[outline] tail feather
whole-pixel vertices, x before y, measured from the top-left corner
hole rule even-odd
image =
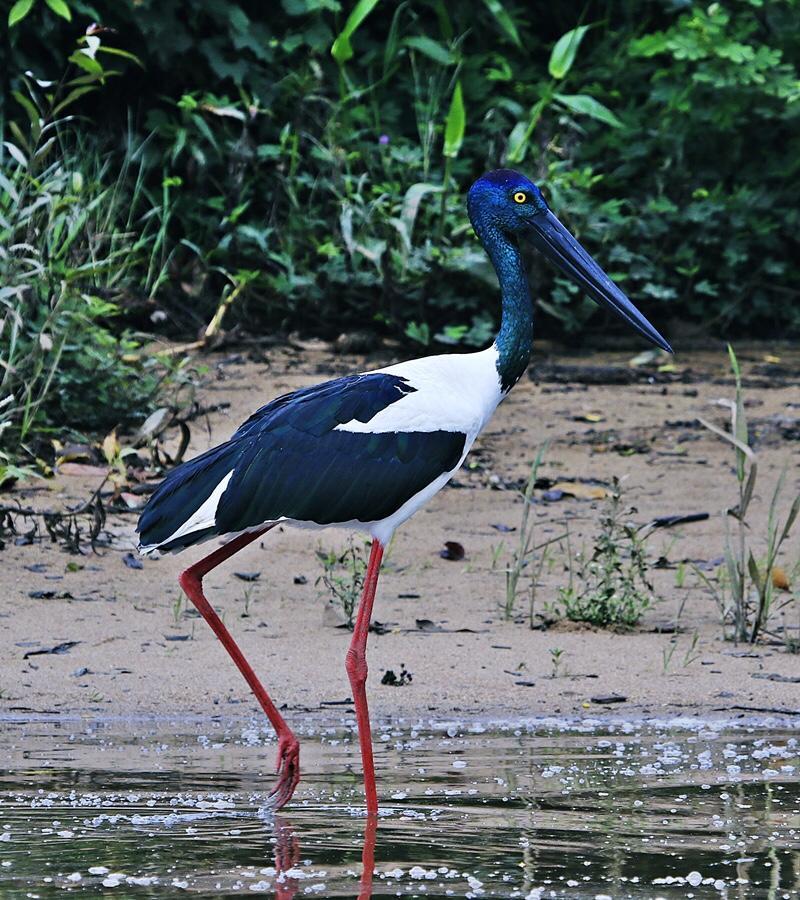
[[[139,550],[144,553],[177,551],[219,534],[214,519],[214,512],[235,465],[237,450],[231,442],[227,442],[179,466],[169,473],[152,495],[138,522]]]

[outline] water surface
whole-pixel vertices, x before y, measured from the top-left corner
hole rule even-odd
[[[772,723],[770,729],[690,723],[581,722],[478,723],[407,721],[375,731],[381,813],[376,830],[362,814],[357,744],[350,729],[316,728],[302,740],[304,779],[293,803],[276,817],[264,809],[276,747],[261,723],[202,720],[6,720],[0,723],[0,898],[48,898],[74,894],[123,897],[220,897],[256,894],[278,897],[339,897],[678,898],[800,897],[800,728],[790,722]]]

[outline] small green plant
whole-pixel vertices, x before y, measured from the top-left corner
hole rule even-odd
[[[513,617],[519,589],[519,582],[524,570],[535,556],[537,548],[533,546],[535,531],[535,521],[531,513],[533,492],[546,447],[542,445],[534,459],[524,491],[520,492],[523,504],[519,529],[517,546],[512,549],[509,562],[506,568],[505,595],[503,609],[504,617],[507,621]],[[542,559],[540,556],[538,570],[533,576],[534,580],[541,571]]]
[[[697,648],[699,640],[699,633],[695,630],[692,636],[691,642],[684,655],[682,665],[686,667],[700,658],[700,653],[697,652]]]
[[[702,418],[697,418],[703,426],[732,445],[735,455],[737,490],[737,504],[723,512],[725,522],[724,577],[718,577],[714,583],[697,566],[693,570],[713,595],[721,612],[724,628],[731,627],[733,640],[754,643],[766,625],[773,608],[774,588],[774,571],[781,548],[788,537],[800,511],[800,493],[793,498],[787,514],[782,518],[778,511],[785,488],[786,474],[785,469],[776,482],[769,504],[765,554],[760,565],[754,553],[751,529],[748,525],[747,518],[757,481],[757,459],[749,440],[740,367],[733,349],[729,344],[728,350],[731,367],[735,380],[735,399],[724,403],[730,410],[730,433]],[[731,517],[736,523],[732,530],[729,521]]]
[[[635,524],[623,520],[622,491],[620,481],[615,478],[600,521],[600,530],[591,556],[587,560],[583,554],[575,554],[574,561],[577,568],[573,576],[573,559],[570,547],[570,585],[559,590],[555,609],[574,621],[580,621],[603,627],[609,626],[630,628],[637,624],[643,613],[653,602],[654,590],[648,576],[648,560],[645,544],[646,537],[641,534]]]
[[[250,603],[251,603],[254,586],[251,585],[244,589],[243,594],[244,609],[242,613],[240,614],[241,618],[248,618],[250,615]]]
[[[505,541],[501,541],[496,545],[491,545],[491,566],[490,564],[491,571],[495,571],[502,555],[505,549]]]
[[[560,672],[563,662],[562,658],[564,654],[564,650],[562,648],[554,647],[549,649],[549,653],[552,667],[551,676],[553,679],[559,677]],[[566,674],[566,668],[563,673]]]
[[[316,580],[315,585],[323,584],[328,601],[340,608],[344,616],[347,627],[352,629],[354,613],[362,592],[367,565],[367,551],[368,543],[355,542],[351,535],[345,550],[341,553],[332,550],[324,551],[320,549],[316,553],[323,567],[323,572]]]
[[[682,665],[684,669],[699,659],[701,654],[697,652],[697,648],[699,641],[699,633],[695,630],[691,640],[683,656]],[[662,671],[664,675],[668,674],[672,659],[678,647],[678,638],[676,637],[670,640],[668,647],[662,649]]]
[[[675,588],[681,589],[685,587],[686,581],[686,576],[687,568],[685,563],[682,559],[678,564],[675,573]]]
[[[171,606],[173,619],[175,625],[179,624],[185,607],[186,598],[183,592],[179,590]]]

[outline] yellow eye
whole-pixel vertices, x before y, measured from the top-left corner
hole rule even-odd
[[[525,192],[519,191],[513,195],[514,201],[519,204],[525,203],[527,200],[527,196]]]

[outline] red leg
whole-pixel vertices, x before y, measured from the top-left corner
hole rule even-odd
[[[277,783],[270,795],[270,801],[274,808],[279,809],[290,799],[300,779],[299,762],[299,743],[224,624],[203,594],[202,583],[204,576],[221,563],[269,530],[270,526],[262,531],[240,535],[184,571],[179,577],[180,586],[218,637],[249,685],[276,732],[278,739]]]
[[[368,708],[365,687],[367,675],[366,646],[373,605],[384,548],[378,540],[373,539],[362,595],[359,606],[352,639],[346,656],[346,667],[350,682],[354,700],[362,759],[365,795],[368,815],[375,815],[378,809]]]

